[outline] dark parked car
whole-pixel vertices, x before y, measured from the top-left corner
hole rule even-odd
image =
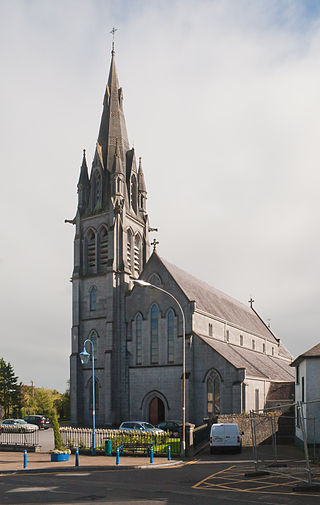
[[[45,416],[41,415],[29,415],[24,418],[28,423],[36,425],[40,428],[38,429],[47,429],[51,427],[50,419]]]
[[[157,427],[165,431],[166,432],[168,431],[170,435],[174,436],[175,437],[179,437],[180,435],[181,426],[183,425],[177,421],[165,421],[158,424],[157,423]]]

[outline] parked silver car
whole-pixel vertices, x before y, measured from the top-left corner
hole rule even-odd
[[[28,423],[22,419],[7,419],[2,421],[0,425],[1,427],[1,431],[4,432],[33,432],[39,429],[38,426],[31,424]]]
[[[148,432],[150,433],[163,434],[164,430],[157,428],[151,424],[147,422],[139,421],[129,421],[121,423],[121,424],[119,428],[121,431],[132,431],[132,430]]]

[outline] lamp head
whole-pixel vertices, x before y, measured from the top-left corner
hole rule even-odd
[[[138,285],[148,287],[146,286],[151,286],[153,285],[148,282],[143,280],[137,279],[132,279],[133,283],[138,284]]]
[[[87,352],[85,348],[84,349],[80,354],[79,352],[79,354],[82,366],[88,364],[90,356],[90,353]]]

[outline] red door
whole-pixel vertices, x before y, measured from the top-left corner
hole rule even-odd
[[[162,400],[157,397],[155,397],[150,401],[149,408],[149,422],[154,425],[155,425],[165,420],[165,409]]]

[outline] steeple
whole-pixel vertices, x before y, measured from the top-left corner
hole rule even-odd
[[[79,179],[77,186],[78,190],[78,208],[81,214],[84,211],[87,205],[90,187],[90,184],[88,174],[88,169],[86,161],[86,152],[84,148],[83,152],[83,156]]]
[[[138,179],[138,192],[139,206],[139,210],[144,213],[146,213],[146,203],[147,193],[146,188],[143,171],[142,168],[142,164],[141,157],[139,157]]]
[[[98,138],[97,152],[101,148],[101,156],[104,168],[110,172],[112,169],[114,153],[115,153],[116,139],[118,139],[120,156],[123,163],[125,162],[125,154],[129,149],[129,144],[122,103],[123,103],[123,97],[122,88],[120,88],[115,62],[115,52],[112,48],[111,55],[111,62],[108,80],[104,97],[103,108]]]

